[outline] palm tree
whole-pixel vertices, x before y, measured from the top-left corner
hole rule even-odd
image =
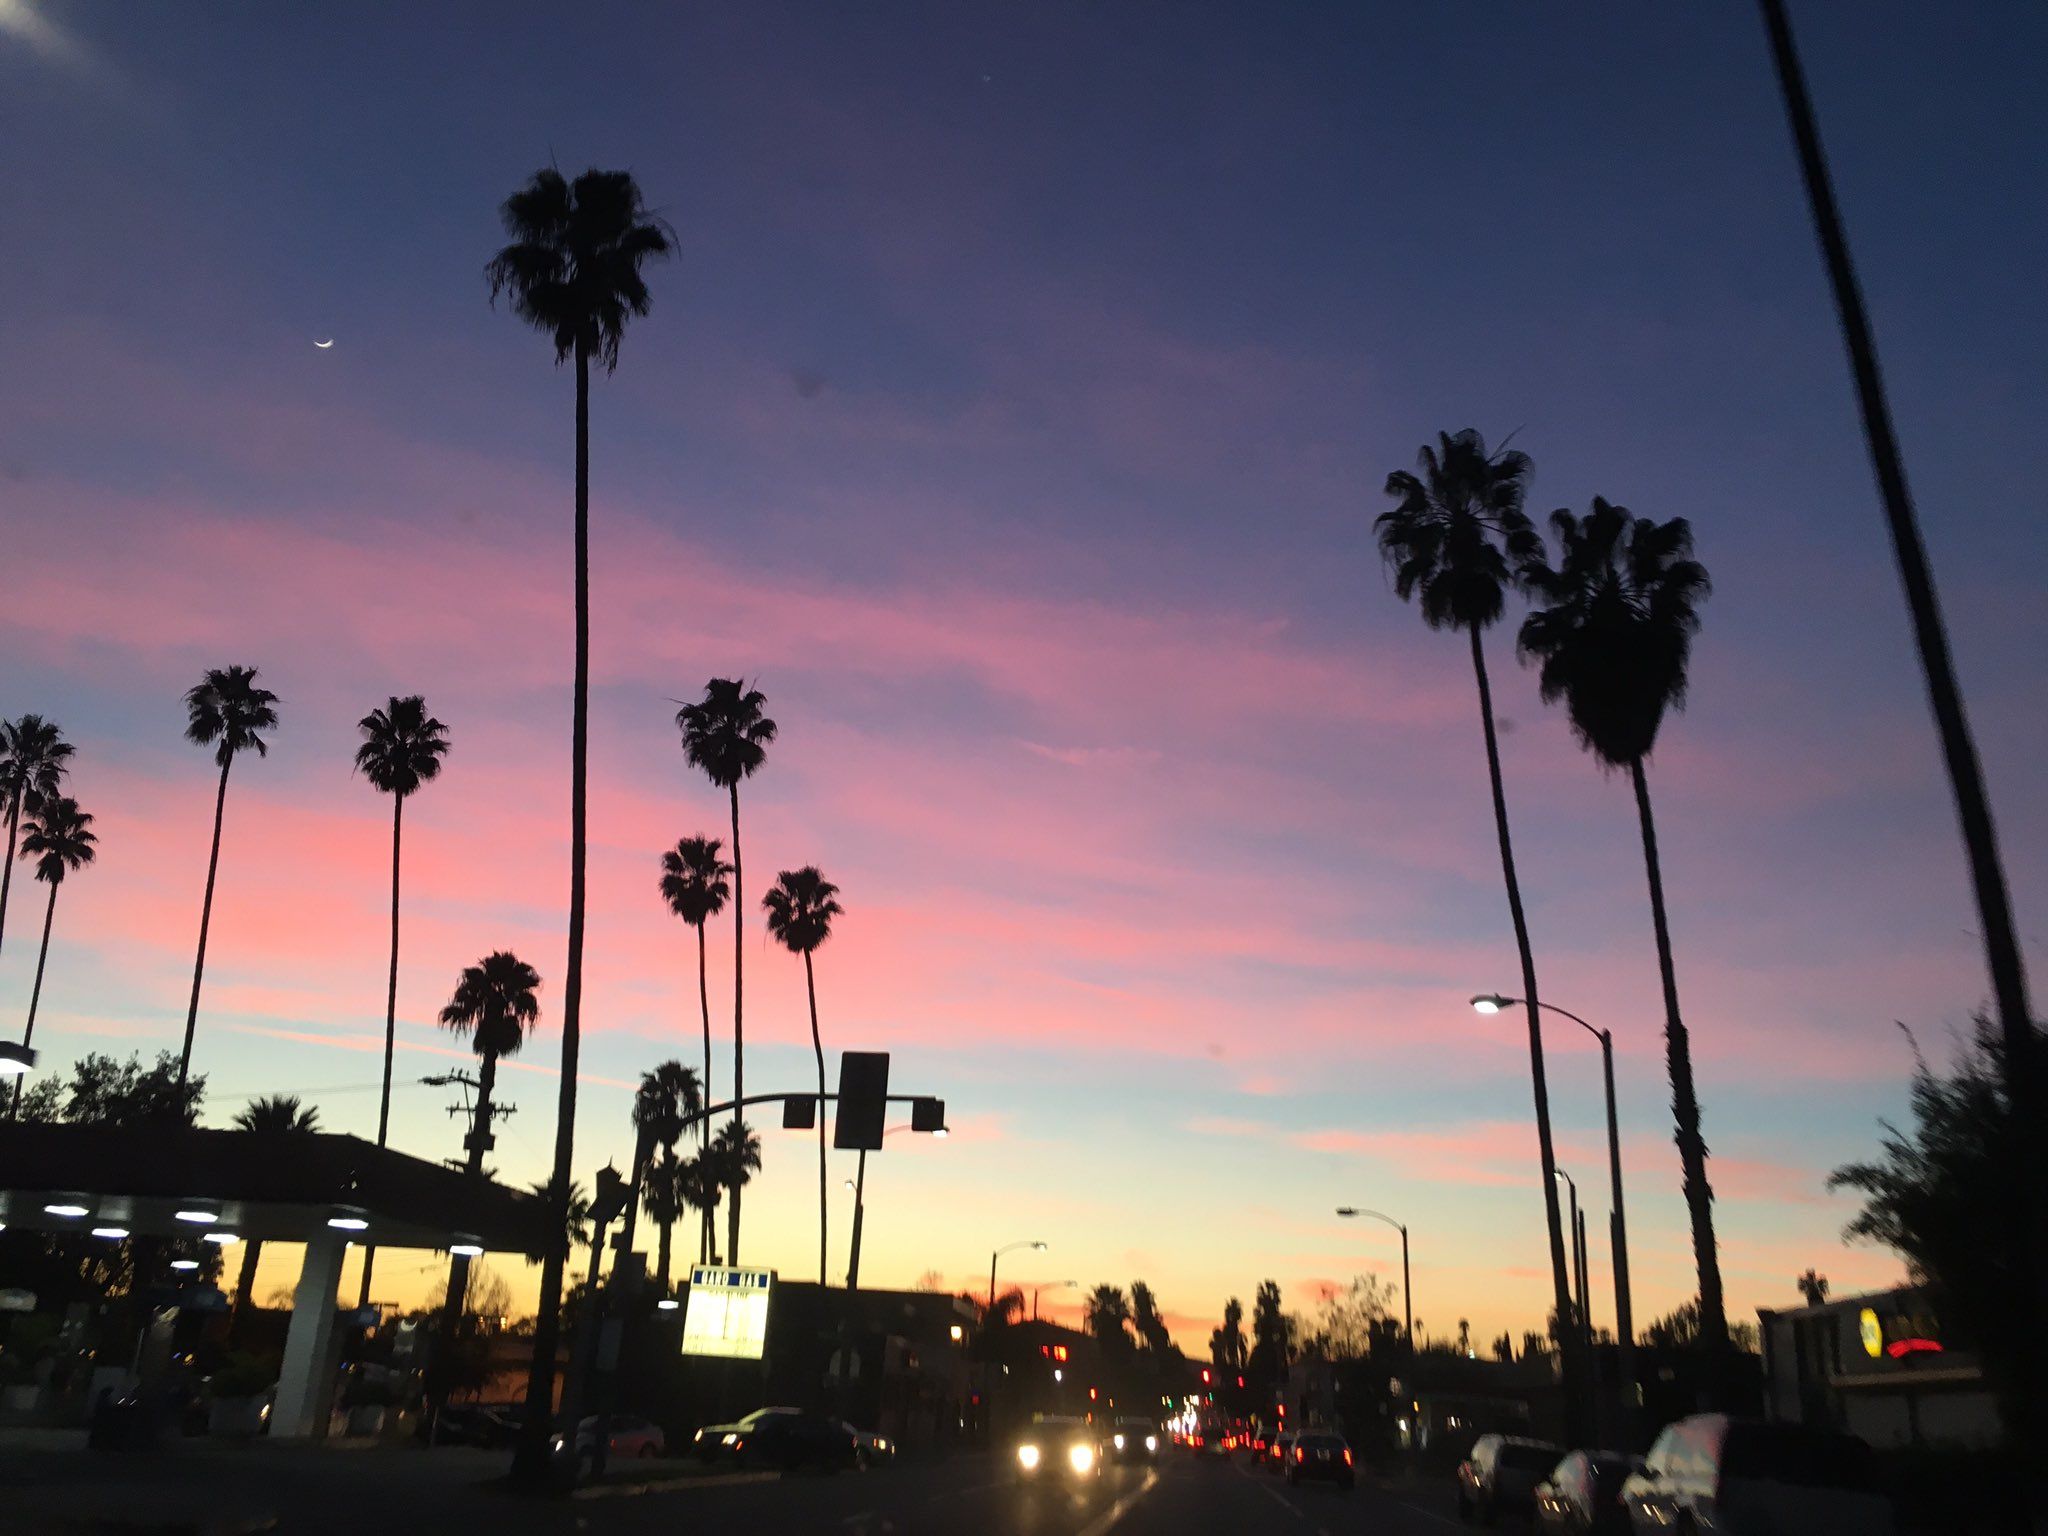
[[[703,1046],[702,1090],[706,1103],[710,1102],[712,1078],[706,956],[706,932],[708,920],[722,911],[731,892],[726,879],[735,870],[721,859],[721,840],[699,836],[681,838],[673,849],[663,853],[660,890],[671,911],[696,930],[699,959],[700,1006]],[[709,1119],[700,1122],[700,1147],[709,1147],[711,1132]]]
[[[1534,961],[1514,860],[1482,635],[1504,612],[1504,595],[1515,567],[1541,554],[1541,542],[1522,510],[1532,466],[1526,454],[1504,450],[1489,454],[1480,433],[1468,428],[1419,450],[1419,474],[1396,470],[1384,489],[1398,504],[1375,521],[1378,544],[1401,600],[1417,599],[1427,627],[1467,631],[1477,687],[1500,857],[1521,968],[1555,1303],[1560,1316],[1569,1315],[1571,1293],[1557,1193]],[[1577,1347],[1563,1351],[1565,1397],[1576,1434],[1581,1377]]]
[[[476,1100],[471,1131],[466,1139],[468,1175],[483,1177],[483,1160],[494,1139],[491,1132],[496,1071],[499,1059],[517,1055],[540,1013],[536,993],[541,981],[536,971],[512,953],[500,951],[463,970],[450,1001],[439,1013],[439,1023],[458,1036],[467,1036],[479,1059]],[[451,1338],[460,1317],[469,1266],[468,1255],[453,1255],[445,1312],[444,1338]]]
[[[590,1207],[589,1195],[580,1181],[571,1181],[567,1201],[558,1200],[552,1181],[542,1180],[529,1185],[530,1192],[561,1212],[562,1224],[560,1239],[562,1251],[566,1254],[577,1248],[589,1246],[588,1226]],[[543,1262],[546,1254],[533,1251],[526,1256],[535,1263]]]
[[[49,885],[49,894],[31,999],[21,1043],[25,1048],[32,1042],[58,888],[67,876],[94,860],[97,837],[88,829],[94,817],[80,810],[75,799],[63,796],[40,796],[31,810],[26,835],[21,838],[21,856],[35,860],[35,877]],[[17,1075],[9,1114],[18,1112],[23,1086],[21,1077]]]
[[[619,1252],[628,1252],[632,1248],[639,1197],[654,1148],[658,1145],[671,1153],[687,1120],[701,1113],[702,1099],[695,1072],[677,1061],[667,1061],[645,1073],[636,1092],[632,1112],[635,1139],[628,1198],[624,1212]]]
[[[0,799],[5,801],[8,826],[6,862],[0,869],[0,938],[4,938],[4,924],[20,819],[24,812],[32,812],[39,801],[57,794],[75,748],[63,740],[57,726],[35,714],[25,714],[14,721],[0,721]]]
[[[508,240],[485,268],[493,302],[505,295],[515,315],[551,339],[557,364],[573,359],[575,371],[574,660],[572,719],[571,858],[567,958],[564,980],[562,1061],[551,1188],[560,1195],[570,1188],[580,1025],[585,895],[589,640],[589,385],[592,360],[614,373],[628,322],[647,313],[651,302],[641,267],[673,250],[673,232],[646,212],[640,190],[629,173],[588,170],[570,183],[551,167],[537,172],[502,204],[501,216]],[[550,1255],[542,1265],[527,1402],[551,1403],[565,1256]],[[525,1477],[545,1472],[549,1414],[534,1413],[523,1427],[519,1459]]]
[[[1131,1344],[1129,1329],[1132,1318],[1131,1305],[1121,1288],[1105,1283],[1096,1286],[1084,1304],[1085,1326],[1107,1354],[1120,1354]]]
[[[363,740],[355,755],[354,763],[376,789],[394,797],[391,899],[391,931],[385,1044],[376,1145],[386,1145],[395,1049],[395,1010],[399,955],[400,879],[403,806],[407,797],[438,776],[448,744],[445,724],[427,714],[422,696],[391,697],[384,709],[372,711],[357,723]],[[365,1250],[359,1305],[368,1306],[376,1250],[373,1245]]]
[[[723,1194],[723,1186],[713,1145],[707,1145],[695,1156],[682,1162],[678,1192],[681,1203],[699,1212],[699,1263],[716,1263],[715,1216]],[[667,1272],[664,1268],[660,1276],[666,1281]]]
[[[686,1159],[679,1158],[672,1147],[665,1147],[653,1158],[647,1173],[643,1199],[648,1216],[659,1230],[655,1282],[658,1292],[665,1294],[670,1288],[672,1264],[672,1228],[686,1210],[700,1212],[700,1263],[708,1261],[706,1251],[710,1233],[710,1213],[715,1210],[720,1194],[719,1179],[703,1152]]]
[[[212,669],[184,696],[189,718],[185,738],[195,744],[213,746],[220,777],[192,989],[179,1068],[180,1083],[189,1075],[217,867],[228,775],[235,756],[251,748],[261,757],[267,756],[267,743],[260,732],[277,728],[277,695],[256,685],[257,668],[230,666],[224,669]]]
[[[315,1134],[320,1131],[318,1109],[304,1105],[296,1095],[273,1095],[255,1098],[233,1117],[233,1128],[269,1139]],[[252,1237],[245,1240],[233,1301],[230,1328],[231,1334],[242,1322],[249,1304],[263,1242],[261,1237]]]
[[[1540,691],[1546,703],[1564,699],[1573,733],[1605,769],[1629,771],[1638,811],[1665,1011],[1667,1063],[1698,1277],[1702,1337],[1712,1344],[1726,1344],[1727,1327],[1713,1224],[1712,1201],[1686,1029],[1681,1019],[1656,832],[1644,765],[1667,711],[1684,705],[1691,640],[1699,627],[1698,606],[1711,589],[1706,571],[1692,556],[1692,534],[1684,518],[1657,524],[1596,497],[1584,520],[1560,509],[1550,519],[1560,557],[1555,568],[1539,555],[1523,564],[1521,581],[1544,607],[1525,619],[1518,639],[1522,656],[1540,660]]]
[[[764,715],[765,696],[740,680],[710,679],[701,702],[682,706],[676,717],[687,761],[729,794],[734,857],[732,864],[735,934],[734,1017],[735,1023],[734,1121],[743,1113],[737,1104],[744,1096],[743,978],[744,930],[740,834],[739,783],[762,767],[766,746],[776,738],[776,723]],[[741,1203],[739,1188],[734,1188],[728,1214],[727,1262],[738,1264]]]
[[[814,865],[778,873],[776,884],[763,899],[769,933],[804,961],[819,1097],[817,1120],[819,1151],[820,1285],[827,1284],[828,1181],[825,1102],[826,1070],[817,1016],[813,956],[816,949],[829,938],[833,919],[844,911],[836,899],[838,887],[825,879]]]
[[[1130,1287],[1131,1322],[1137,1336],[1157,1362],[1163,1360],[1171,1346],[1170,1332],[1159,1312],[1156,1295],[1146,1282],[1137,1279]]]
[[[760,1138],[750,1125],[736,1116],[715,1134],[707,1155],[719,1189],[729,1194],[733,1205],[738,1205],[740,1191],[762,1166]],[[726,1262],[734,1263],[736,1256],[729,1244]]]

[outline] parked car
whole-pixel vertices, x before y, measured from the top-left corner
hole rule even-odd
[[[1581,1450],[1568,1453],[1535,1490],[1535,1529],[1546,1536],[1628,1536],[1628,1518],[1620,1501],[1621,1488],[1641,1461],[1610,1452]]]
[[[893,1460],[896,1454],[896,1444],[882,1435],[859,1429],[850,1423],[842,1421],[843,1427],[853,1437],[857,1463],[864,1468],[887,1464]]]
[[[1285,1467],[1286,1478],[1290,1485],[1312,1480],[1332,1481],[1347,1489],[1355,1486],[1355,1460],[1353,1451],[1340,1435],[1310,1431],[1295,1435]]]
[[[625,1414],[603,1415],[607,1459],[639,1459],[660,1457],[666,1454],[665,1434],[659,1426],[644,1418]],[[584,1419],[579,1426],[578,1439],[579,1448],[586,1444],[595,1445],[601,1420],[593,1415]]]
[[[694,1433],[691,1451],[702,1459],[725,1462],[737,1468],[764,1467],[790,1471],[811,1467],[830,1472],[859,1465],[853,1432],[842,1422],[788,1407],[761,1408],[732,1423],[706,1426]]]
[[[1877,1488],[1875,1458],[1868,1444],[1856,1437],[1796,1424],[1767,1423],[1705,1413],[1680,1420],[1661,1432],[1640,1469],[1625,1481],[1620,1498],[1636,1536],[1680,1531],[1705,1536],[1773,1536],[1782,1531],[1805,1536],[1890,1536],[1895,1524],[1889,1502]]]
[[[1489,1433],[1479,1437],[1457,1471],[1457,1507],[1460,1520],[1491,1524],[1504,1513],[1527,1514],[1534,1509],[1534,1491],[1563,1456],[1562,1448],[1540,1440]]]

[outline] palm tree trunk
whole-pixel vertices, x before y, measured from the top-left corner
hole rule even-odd
[[[819,1282],[821,1289],[829,1285],[828,1258],[828,1166],[826,1132],[826,1074],[817,1014],[812,953],[806,949],[804,956],[811,1029],[817,1068],[818,1086],[817,1128],[819,1145],[820,1237]]]
[[[571,854],[568,948],[563,999],[563,1031],[552,1191],[558,1207],[550,1232],[565,1234],[572,1177],[580,1022],[585,899],[589,617],[588,544],[589,439],[588,428],[589,342],[580,334],[576,342],[574,575],[575,651],[572,717]],[[537,1483],[547,1475],[556,1354],[560,1328],[560,1303],[566,1254],[558,1237],[544,1254],[526,1402],[534,1407],[524,1419],[516,1469],[524,1481]]]
[[[10,799],[8,817],[8,830],[6,864],[0,870],[0,940],[4,940],[4,924],[9,892],[11,891],[11,875],[15,857],[19,818],[22,806],[22,792],[18,789]]]
[[[1565,1245],[1558,1201],[1535,968],[1514,859],[1489,683],[1480,629],[1470,629],[1471,654],[1479,696],[1499,850],[1518,952],[1528,1024],[1532,1083],[1553,1281],[1554,1305],[1561,1321],[1572,1315]],[[1578,1342],[1568,1328],[1560,1345],[1568,1433],[1574,1444],[1581,1443],[1587,1421],[1582,1400],[1583,1377]]]
[[[1718,1348],[1728,1343],[1724,1298],[1713,1226],[1712,1193],[1706,1174],[1707,1148],[1702,1136],[1690,1057],[1688,1032],[1681,1019],[1653,813],[1643,763],[1638,759],[1630,764],[1646,865],[1666,1018],[1667,1067],[1671,1082],[1676,1141],[1681,1157],[1684,1196],[1689,1209],[1698,1280],[1701,1336]]]
[[[1814,222],[1849,355],[1868,443],[1962,832],[2002,1037],[2007,1090],[2016,1123],[2031,1141],[2029,1167],[2042,1167],[2043,1112],[2039,1041],[1988,794],[1946,637],[1945,626],[1895,434],[1872,331],[1849,250],[1809,95],[1782,0],[1759,0]],[[2036,1427],[2043,1411],[2035,1384],[2048,1363],[2040,1328],[2048,1315],[2048,1220],[2037,1180],[2019,1179],[2020,1218],[2006,1229],[2019,1285],[2011,1288],[2009,1337],[2022,1341],[2023,1361],[2014,1363],[2018,1380],[2028,1383],[2023,1411]],[[2015,1443],[2032,1443],[2034,1428],[2008,1423]]]
[[[702,1084],[703,1102],[708,1107],[713,1101],[711,1036],[709,1023],[706,942],[706,922],[696,925],[698,940],[699,958],[700,1005],[703,1039],[703,1077]],[[708,1151],[711,1139],[710,1119],[707,1114],[700,1121],[700,1150]]]
[[[31,1044],[43,978],[58,886],[57,882],[51,882],[49,897],[29,1009],[21,1044],[25,1048]],[[10,1118],[17,1116],[22,1095],[24,1074],[18,1074],[15,1078],[10,1110]]]
[[[735,1028],[734,1124],[736,1129],[743,1121],[744,1073],[743,1020],[743,938],[745,929],[738,787],[736,781],[730,788],[731,822],[733,845],[733,905],[735,916],[734,1020]],[[741,1187],[736,1181],[731,1188],[728,1215],[727,1264],[736,1265],[740,1262]]]
[[[235,1339],[243,1325],[250,1306],[254,1280],[264,1239],[252,1237],[245,1242],[233,1300],[229,1333],[230,1343]]]
[[[214,893],[228,775],[233,759],[231,754],[222,764],[217,797],[208,872],[203,903],[194,977],[180,1062],[178,1084],[181,1090],[187,1081],[192,1053],[209,925],[211,904]]]
[[[395,1006],[399,956],[400,924],[400,884],[403,793],[394,794],[394,819],[391,894],[390,952],[387,987],[387,1010],[385,1044],[377,1138],[378,1147],[386,1146],[395,1052]],[[369,1306],[376,1249],[372,1243],[365,1248],[359,1295],[359,1309]]]
[[[669,1289],[672,1258],[672,1220],[664,1220],[658,1224],[659,1232],[656,1278],[659,1294],[666,1295]]]
[[[647,1128],[637,1128],[635,1138],[626,1203],[622,1213],[621,1238],[617,1252],[622,1256],[631,1251],[637,1226],[636,1218],[644,1187],[653,1145],[652,1135]]]

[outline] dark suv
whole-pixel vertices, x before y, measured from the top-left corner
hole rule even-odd
[[[1565,1453],[1558,1446],[1538,1440],[1494,1434],[1481,1435],[1457,1471],[1457,1506],[1460,1519],[1491,1523],[1503,1513],[1528,1514],[1534,1510],[1536,1485],[1544,1481]]]
[[[767,1467],[789,1471],[809,1466],[830,1472],[858,1464],[854,1433],[841,1422],[791,1408],[762,1408],[732,1423],[706,1426],[695,1432],[690,1450],[702,1460],[723,1462],[736,1467]]]
[[[1286,1460],[1285,1475],[1290,1484],[1313,1480],[1334,1482],[1347,1489],[1355,1485],[1354,1454],[1346,1442],[1336,1434],[1308,1431],[1295,1436]]]

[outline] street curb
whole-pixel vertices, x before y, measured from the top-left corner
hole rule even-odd
[[[780,1474],[770,1471],[704,1475],[680,1475],[622,1483],[604,1483],[584,1486],[573,1490],[570,1497],[580,1499],[631,1496],[677,1491],[681,1489],[738,1486],[778,1480]]]

